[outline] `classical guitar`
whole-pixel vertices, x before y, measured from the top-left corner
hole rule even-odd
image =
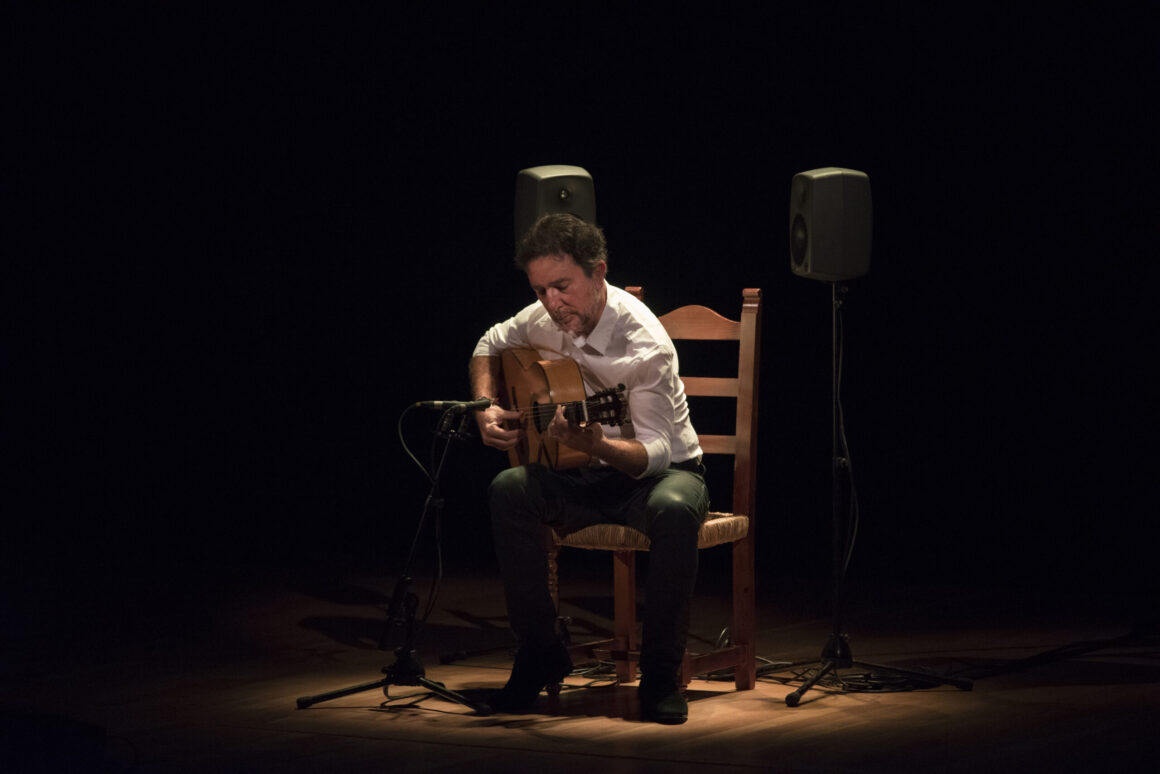
[[[556,470],[588,465],[590,458],[588,454],[571,448],[549,437],[546,431],[559,406],[564,406],[564,416],[570,421],[582,425],[597,423],[617,426],[625,421],[624,384],[586,396],[579,368],[575,361],[568,359],[545,360],[535,349],[511,349],[503,352],[501,358],[504,387],[501,402],[505,409],[520,411],[524,437],[518,445],[509,451],[510,465],[515,466],[537,463]]]

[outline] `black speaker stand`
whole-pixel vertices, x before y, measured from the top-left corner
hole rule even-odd
[[[820,664],[802,686],[785,697],[785,703],[791,707],[798,706],[803,696],[828,673],[855,666],[908,679],[926,686],[940,684],[952,685],[963,690],[972,690],[972,680],[938,676],[891,666],[884,666],[854,660],[848,637],[843,631],[843,590],[845,575],[851,552],[857,500],[853,487],[852,468],[846,444],[840,394],[843,345],[842,310],[847,289],[844,283],[831,281],[832,297],[832,447],[831,470],[832,544],[832,631],[822,649]]]

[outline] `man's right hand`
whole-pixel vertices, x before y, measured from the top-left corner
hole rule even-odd
[[[487,409],[476,412],[476,417],[479,428],[482,444],[504,451],[508,450],[517,445],[524,435],[520,422],[523,415],[518,411],[508,411],[497,405],[493,405]],[[512,424],[516,429],[505,429],[504,422]]]

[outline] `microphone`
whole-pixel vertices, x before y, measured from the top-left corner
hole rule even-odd
[[[415,407],[461,412],[479,410],[485,409],[491,406],[492,402],[490,398],[482,398],[472,401],[421,401],[414,404]]]

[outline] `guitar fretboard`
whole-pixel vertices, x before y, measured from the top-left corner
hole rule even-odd
[[[523,410],[524,415],[530,418],[538,431],[544,432],[554,417],[558,408],[563,407],[565,418],[570,422],[581,424],[599,423],[611,425],[618,425],[624,422],[624,411],[623,398],[624,384],[595,394],[584,401],[537,403],[530,408]]]

